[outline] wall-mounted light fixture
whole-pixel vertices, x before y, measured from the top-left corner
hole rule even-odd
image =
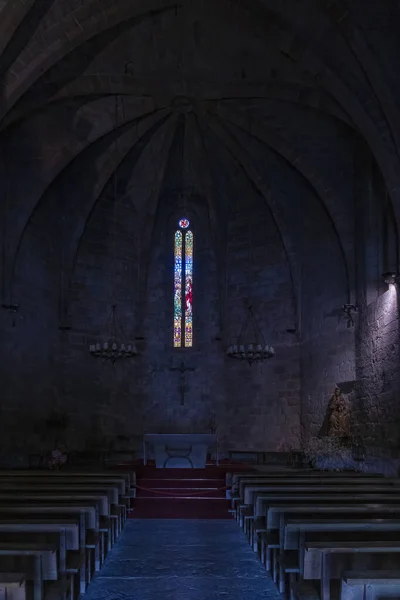
[[[355,325],[353,314],[354,314],[358,312],[358,306],[354,304],[346,304],[342,305],[342,310],[347,320],[347,328],[349,328]]]
[[[17,304],[2,304],[2,308],[3,308],[7,310],[12,313],[17,313],[19,309],[19,305]]]
[[[391,285],[397,285],[398,281],[398,274],[392,271],[390,271],[382,274],[382,276],[386,284]]]
[[[19,304],[11,303],[9,304],[2,304],[2,308],[8,310],[10,314],[14,315],[13,316],[12,321],[12,327],[15,327],[16,323],[15,314],[18,312],[19,308]]]

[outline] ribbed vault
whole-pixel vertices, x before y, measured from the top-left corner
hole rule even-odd
[[[158,175],[145,197],[152,197],[144,212],[140,196],[133,198],[137,214],[157,216],[173,138],[179,125],[184,128],[182,187],[206,197],[215,241],[223,239],[230,192],[227,184],[224,198],[217,183],[218,161],[222,155],[232,170],[241,169],[272,215],[284,247],[291,274],[294,298],[299,298],[300,270],[312,259],[304,254],[301,220],[292,219],[270,178],[268,155],[274,156],[308,188],[314,200],[299,215],[327,235],[337,254],[344,303],[351,300],[355,274],[353,246],[352,164],[354,148],[366,143],[382,173],[395,216],[400,217],[399,113],[395,101],[396,85],[379,67],[385,53],[372,52],[368,39],[368,19],[359,3],[305,1],[301,8],[291,0],[277,3],[271,0],[223,1],[118,0],[83,3],[67,0],[37,0],[18,4],[9,0],[0,12],[0,75],[2,80],[0,135],[5,173],[12,183],[7,186],[3,205],[6,215],[3,297],[11,300],[21,246],[36,213],[47,209],[63,215],[62,249],[64,280],[71,282],[85,228],[99,201],[111,187],[114,174],[125,183],[119,191],[127,196],[136,188],[137,166],[146,151],[155,164]],[[395,3],[388,11],[385,26],[390,33],[393,14]],[[150,224],[145,233],[147,248],[153,235]],[[224,259],[221,243],[218,258],[221,269]]]

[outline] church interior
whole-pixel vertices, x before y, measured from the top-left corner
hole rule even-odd
[[[393,0],[39,0],[0,0],[0,384],[0,600],[155,600],[264,600],[400,600],[400,337],[399,302],[400,148],[399,1]]]

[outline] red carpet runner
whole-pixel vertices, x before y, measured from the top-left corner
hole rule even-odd
[[[132,518],[201,519],[231,519],[232,515],[229,511],[231,506],[230,501],[226,499],[226,484],[225,477],[227,471],[238,470],[225,465],[221,467],[211,466],[204,469],[157,469],[153,466],[136,468],[137,480],[137,496],[133,503]]]

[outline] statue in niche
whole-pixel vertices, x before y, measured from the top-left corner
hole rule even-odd
[[[330,412],[328,426],[328,436],[342,438],[346,438],[350,437],[350,409],[346,398],[342,394],[340,388],[336,387],[333,395],[330,401]]]

